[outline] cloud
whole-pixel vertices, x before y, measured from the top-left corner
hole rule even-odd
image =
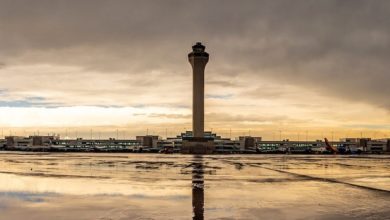
[[[0,87],[7,91],[7,98],[0,101],[11,101],[24,100],[28,97],[43,97],[47,103],[57,103],[61,106],[159,106],[175,109],[179,106],[189,109],[191,105],[191,69],[186,56],[192,44],[198,41],[204,42],[211,58],[206,68],[206,89],[208,108],[224,112],[224,108],[234,109],[240,116],[262,114],[276,110],[292,118],[306,114],[307,118],[317,116],[323,121],[334,121],[344,115],[345,108],[333,108],[332,103],[344,103],[349,106],[371,105],[369,114],[390,110],[389,64],[390,52],[390,2],[383,0],[372,1],[358,0],[321,0],[310,2],[302,0],[251,0],[241,1],[229,0],[197,1],[167,0],[162,2],[139,0],[91,0],[81,1],[51,0],[21,1],[0,0],[0,61],[7,65],[0,65],[0,77],[7,80]],[[259,105],[274,106],[273,110],[265,107],[259,111]],[[385,124],[389,121],[388,116],[381,119]],[[155,112],[164,115],[173,114],[169,112]],[[356,117],[364,117],[364,113],[360,112]],[[224,106],[219,109],[213,105]],[[283,113],[280,106],[285,106]]]
[[[207,99],[224,99],[222,100],[231,99],[233,96],[233,94],[206,94],[205,97]]]
[[[54,103],[46,103],[44,99],[37,99],[34,97],[30,98],[27,98],[23,100],[5,101],[0,101],[0,107],[54,107],[57,105]]]
[[[332,96],[370,103],[388,109],[390,105],[387,95],[390,91],[386,83],[390,80],[388,59],[390,54],[390,29],[388,25],[390,5],[389,1],[348,1],[332,0],[311,2],[303,1],[197,1],[196,5],[189,1],[167,1],[159,3],[147,1],[92,1],[72,2],[57,0],[53,1],[37,0],[32,6],[23,1],[2,0],[0,4],[1,42],[2,42],[0,58],[11,65],[47,63],[80,67],[106,73],[120,72],[134,76],[143,76],[142,81],[128,81],[145,87],[151,87],[161,82],[149,76],[151,71],[158,70],[162,71],[161,78],[188,74],[189,68],[185,55],[194,41],[204,40],[211,55],[208,73],[220,76],[220,81],[210,81],[225,86],[231,86],[227,77],[241,75],[245,72],[252,81],[259,81],[265,78],[280,82],[307,87]]]
[[[189,114],[163,114],[153,113],[149,115],[149,117],[154,118],[160,118],[177,119],[189,119],[193,116]]]
[[[258,124],[265,123],[277,123],[281,121],[287,120],[289,118],[286,116],[276,116],[272,115],[272,116],[251,115],[230,114],[226,113],[225,113],[210,113],[205,116],[210,119],[210,121],[216,122],[229,123],[234,122],[245,123],[249,122],[254,123],[260,123]]]

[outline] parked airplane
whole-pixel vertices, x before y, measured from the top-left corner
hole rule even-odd
[[[326,149],[330,151],[335,154],[339,153],[338,152],[338,149],[330,144],[327,138],[325,138]]]

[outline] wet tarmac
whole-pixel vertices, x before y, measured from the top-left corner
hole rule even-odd
[[[0,219],[27,219],[31,220],[62,219],[246,219],[390,219],[390,156],[290,155],[213,155],[204,156],[147,154],[30,153],[20,152],[0,152]]]

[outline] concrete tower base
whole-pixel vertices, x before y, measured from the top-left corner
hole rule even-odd
[[[194,138],[190,138],[183,140],[181,149],[181,153],[186,154],[212,154],[215,150],[214,140],[206,138],[200,138],[192,137]]]

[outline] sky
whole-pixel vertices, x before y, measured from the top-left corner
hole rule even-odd
[[[182,0],[86,0],[80,1],[58,0],[22,0],[0,0],[0,136],[58,133],[63,137],[126,138],[147,134],[158,134],[164,137],[176,135],[185,130],[191,130],[192,80],[192,70],[187,57],[192,45],[199,41],[206,45],[206,50],[211,56],[206,68],[205,101],[205,128],[226,137],[235,137],[241,135],[261,136],[268,140],[290,139],[295,140],[369,136],[375,138],[390,137],[390,2],[386,0],[367,1],[363,0],[200,0],[196,1]]]

